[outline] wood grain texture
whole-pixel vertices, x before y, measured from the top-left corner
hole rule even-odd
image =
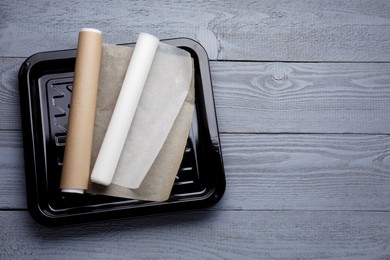
[[[0,130],[0,202],[0,209],[16,209],[21,208],[26,209],[27,206],[26,201],[26,194],[24,169],[23,148],[21,131],[10,131]]]
[[[220,131],[226,133],[365,133],[390,134],[390,63],[311,63],[211,62],[211,69],[217,114]],[[21,129],[17,74],[24,59],[0,58],[0,75],[2,79],[0,87],[0,112],[2,116],[0,123],[0,129]]]
[[[76,259],[149,259],[153,258],[166,259],[330,259],[387,259],[390,255],[390,212],[339,212],[275,211],[271,212],[263,211],[197,211],[173,215],[157,216],[150,218],[119,220],[57,228],[47,228],[34,223],[27,212],[0,212],[0,239],[7,243],[0,243],[0,258],[5,259]]]
[[[224,209],[257,210],[279,210],[283,209],[300,210],[390,210],[390,136],[344,135],[265,135],[222,135],[222,148],[227,179],[226,192],[222,201],[217,207]]]
[[[198,40],[206,49],[211,59],[228,60],[267,60],[290,61],[390,61],[390,2],[386,0],[367,1],[363,0],[335,1],[304,1],[282,0],[269,2],[264,0],[247,2],[235,1],[125,1],[108,2],[104,0],[94,1],[19,1],[5,0],[0,3],[0,56],[28,56],[36,52],[72,48],[76,46],[78,30],[83,27],[94,27],[104,31],[104,41],[111,43],[135,42],[138,32],[146,31],[161,38],[188,37]]]
[[[0,7],[0,259],[154,259],[368,259],[390,259],[390,0],[339,0],[211,1],[168,0],[160,1],[91,1],[22,1],[2,0]],[[218,204],[210,209],[141,218],[116,220],[55,228],[37,225],[27,213],[17,73],[25,57],[37,52],[76,48],[78,30],[83,27],[93,27],[103,30],[106,43],[122,43],[135,41],[139,32],[149,32],[161,38],[187,37],[200,41],[212,59],[211,72],[227,181],[226,193]]]
[[[227,182],[226,192],[221,202],[213,208],[223,210],[376,210],[383,210],[390,211],[390,137],[386,135],[380,136],[366,135],[245,135],[223,134],[221,139]],[[21,137],[19,132],[0,131],[0,209],[26,209]]]
[[[251,133],[376,133],[386,134],[390,133],[390,63],[289,63],[213,62],[211,68],[219,127],[222,132]]]
[[[24,60],[19,58],[0,58],[0,124],[0,130],[5,129],[21,129],[20,108],[19,94],[18,79],[18,71]]]

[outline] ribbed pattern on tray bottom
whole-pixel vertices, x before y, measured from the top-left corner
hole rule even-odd
[[[56,162],[56,172],[59,173],[62,166],[66,136],[67,122],[68,124],[67,116],[69,112],[73,80],[73,73],[66,73],[63,77],[47,80],[46,85],[48,110],[49,114],[50,134],[51,139],[50,142],[54,147]],[[191,140],[188,138],[183,158],[172,192],[172,196],[179,196],[188,195],[189,193],[201,191],[203,188],[199,181],[198,169],[197,169],[194,150]],[[59,175],[54,178],[59,178]]]

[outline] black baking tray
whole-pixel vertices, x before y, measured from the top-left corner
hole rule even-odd
[[[66,135],[70,99],[72,88],[76,50],[67,50],[38,53],[28,58],[22,65],[19,72],[19,81],[23,134],[26,183],[28,208],[33,218],[40,223],[47,225],[57,225],[122,217],[129,217],[205,207],[215,204],[222,196],[225,190],[225,177],[219,138],[208,59],[206,51],[200,44],[193,40],[185,38],[175,38],[162,41],[188,51],[194,59],[195,75],[195,111],[182,162],[169,200],[164,202],[151,202],[88,194],[65,194],[60,191],[59,186]],[[124,44],[131,46],[135,44]]]

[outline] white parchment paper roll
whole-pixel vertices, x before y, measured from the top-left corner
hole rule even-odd
[[[88,189],[89,193],[98,194],[150,201],[163,201],[168,199],[181,162],[193,115],[195,93],[194,88],[193,63],[190,53],[177,47],[160,42],[158,47],[141,97],[115,172],[112,182],[108,187],[91,182]],[[96,112],[93,147],[92,151],[91,166],[94,165],[110,121],[126,72],[133,51],[132,47],[108,44],[103,44]],[[140,184],[139,188],[130,188]]]
[[[106,133],[91,175],[91,180],[96,183],[101,184],[106,186],[111,184],[119,159],[135,113],[147,78],[156,52],[159,41],[156,37],[145,33],[141,33],[138,38],[132,57],[129,64],[123,84]]]
[[[119,161],[112,183],[124,187],[131,189],[138,189],[143,181],[153,163],[161,150],[166,139],[169,134],[189,91],[192,75],[192,59],[188,52],[171,45],[159,43],[151,69],[135,116]]]

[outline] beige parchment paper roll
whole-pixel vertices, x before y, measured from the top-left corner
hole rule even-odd
[[[128,135],[115,175],[126,176],[136,170],[146,170],[147,174],[138,189],[130,189],[113,183],[107,187],[90,182],[88,192],[142,200],[161,201],[168,199],[178,170],[181,162],[191,124],[194,106],[193,62],[189,54],[178,49],[178,53],[168,51],[178,48],[171,46],[162,46],[156,53],[155,60],[150,72],[151,77],[146,84],[132,126]],[[95,125],[92,159],[92,166],[95,161],[112,113],[128,64],[132,54],[132,48],[121,46],[103,44],[102,59]],[[148,138],[150,131],[157,132],[157,136],[152,137],[159,139],[159,145]],[[180,106],[168,108],[164,103],[170,103],[177,98]],[[173,121],[169,127],[169,120]]]
[[[63,192],[72,192],[81,193],[88,188],[89,178],[94,125],[97,93],[99,78],[102,44],[102,33],[97,29],[84,28],[79,33],[73,84],[68,125],[60,187]]]

